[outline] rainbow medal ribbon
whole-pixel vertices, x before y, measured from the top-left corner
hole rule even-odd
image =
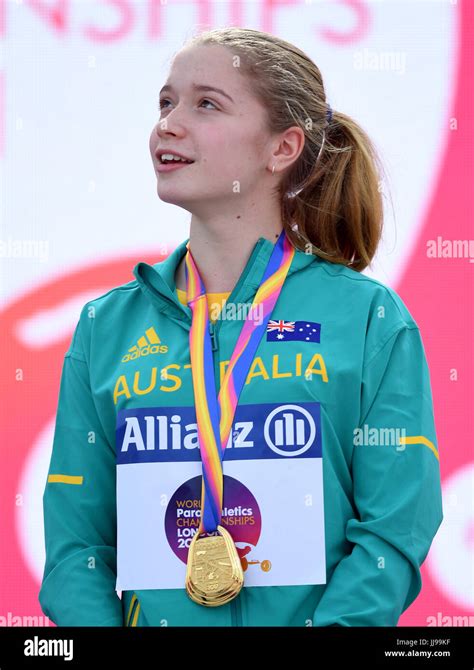
[[[218,398],[216,392],[213,358],[209,328],[208,305],[204,286],[188,245],[185,260],[187,302],[192,311],[192,321],[189,338],[191,365],[198,431],[198,438],[203,470],[200,525],[192,540],[188,553],[185,585],[188,594],[195,603],[207,606],[217,606],[225,604],[238,595],[244,581],[241,561],[231,535],[221,524],[223,497],[223,473],[222,462],[232,425],[239,397],[256,350],[264,332],[289,270],[295,251],[283,229],[275,245],[254,300],[245,320],[222,383]],[[259,325],[253,317],[261,303],[264,317]],[[199,537],[203,532],[210,535]]]

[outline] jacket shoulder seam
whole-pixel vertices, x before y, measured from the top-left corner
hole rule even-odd
[[[390,330],[386,338],[373,349],[368,357],[367,361],[363,364],[363,370],[368,366],[388,343],[392,338],[404,329],[409,330],[419,330],[419,327],[415,324],[408,324],[404,321],[402,324],[398,323]]]
[[[81,362],[87,365],[87,362],[85,358],[82,353],[72,350],[71,350],[66,353],[64,358],[72,358]]]
[[[115,291],[126,291],[133,290],[139,288],[139,285],[136,279],[126,284],[113,287],[105,293],[95,298],[88,300],[84,305],[85,308],[92,303],[94,303],[105,298]]]
[[[337,275],[330,271],[327,265],[321,265],[322,269],[329,275],[334,278],[342,278],[350,281],[363,282],[375,284],[381,287],[389,297],[394,306],[395,306],[403,324],[409,325],[405,319],[404,315],[392,294],[393,289],[374,278],[366,276],[356,272],[357,276],[348,276],[344,274]],[[413,319],[411,327],[417,327],[417,325]]]

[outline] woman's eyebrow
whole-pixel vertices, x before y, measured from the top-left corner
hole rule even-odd
[[[228,98],[231,102],[235,104],[233,98],[224,91],[218,88],[209,85],[199,84],[193,84],[192,88],[197,91],[213,91],[218,93]],[[162,87],[160,91],[160,95],[167,91],[174,92],[173,86],[167,84]]]

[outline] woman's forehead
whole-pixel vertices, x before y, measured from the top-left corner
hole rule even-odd
[[[235,59],[236,54],[232,54],[230,50],[220,45],[191,45],[183,48],[176,54],[171,64],[170,73],[178,73],[182,74],[191,73],[204,77],[208,77],[213,75],[221,78],[221,84],[225,83],[222,79],[231,79],[238,81],[236,76],[238,68]]]

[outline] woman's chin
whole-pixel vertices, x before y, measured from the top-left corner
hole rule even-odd
[[[163,201],[168,203],[177,205],[181,205],[185,198],[177,192],[175,190],[166,188],[160,188],[158,185],[157,191],[158,197]]]
[[[170,189],[162,188],[164,189],[157,188],[157,194],[160,200],[169,204],[175,205],[179,207],[183,208],[189,211],[190,205],[190,199],[177,192],[174,192]]]

